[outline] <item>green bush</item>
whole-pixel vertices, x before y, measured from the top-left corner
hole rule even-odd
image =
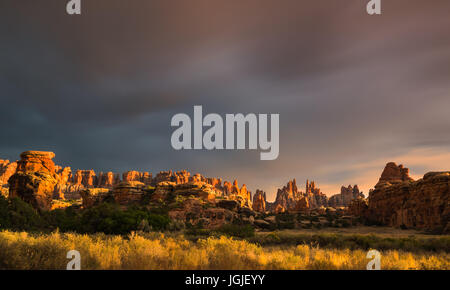
[[[13,198],[9,200],[2,196],[0,198],[0,228],[17,230],[36,231],[44,227],[45,227],[45,222],[37,210],[36,210],[30,205],[19,198]]]
[[[0,195],[0,229],[8,229],[16,231],[24,230],[28,231],[49,232],[58,229],[62,232],[95,233],[100,232],[107,234],[118,234],[125,235],[133,231],[143,229],[157,231],[167,230],[171,221],[167,215],[155,213],[145,208],[133,207],[122,210],[116,203],[105,202],[101,204],[85,210],[81,210],[76,206],[72,206],[65,209],[58,209],[51,211],[44,211],[40,212],[19,198],[14,198],[9,200]]]
[[[151,213],[148,210],[135,207],[131,207],[125,210],[121,210],[117,204],[109,203],[103,203],[98,206],[83,211],[80,220],[80,225],[79,232],[90,233],[102,232],[106,234],[127,234],[133,231],[139,230],[143,220],[147,221],[149,229],[159,231],[167,229],[167,228],[170,223],[170,219],[166,216]]]

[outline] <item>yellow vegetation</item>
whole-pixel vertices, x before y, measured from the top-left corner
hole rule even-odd
[[[126,238],[119,236],[108,236],[101,234],[89,235],[53,233],[46,235],[34,235],[23,232],[17,233],[2,230],[0,234],[0,269],[65,269],[68,262],[66,255],[69,250],[78,250],[81,254],[81,269],[242,269],[365,269],[368,262],[366,251],[354,250],[323,249],[306,245],[279,247],[262,247],[248,242],[225,237],[200,239],[196,242],[189,241],[182,236],[169,237],[162,234],[132,234]],[[445,252],[439,253],[411,253],[395,250],[381,252],[381,269],[450,269],[450,254]]]

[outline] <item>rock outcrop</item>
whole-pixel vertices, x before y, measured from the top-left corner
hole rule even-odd
[[[197,226],[200,225],[205,228],[211,229],[215,229],[220,227],[225,224],[230,223],[239,218],[239,212],[231,210],[221,207],[205,207],[205,203],[201,200],[197,199],[188,199],[183,202],[182,206],[176,209],[169,211],[169,216],[171,220],[193,225]]]
[[[34,207],[43,210],[50,210],[51,208],[54,190],[59,178],[55,170],[55,165],[52,160],[56,154],[52,152],[34,151],[23,152],[20,156],[22,158],[18,162],[16,172],[9,179],[9,197],[11,198],[18,197],[29,203]]]
[[[331,196],[328,200],[328,206],[335,207],[333,208],[342,207],[347,207],[353,199],[360,198],[364,198],[364,195],[359,190],[358,186],[356,185],[353,186],[349,185],[348,187],[342,186],[341,188],[341,192],[338,194]]]
[[[314,181],[309,182],[309,180],[306,181],[305,192],[300,191],[297,186],[295,178],[287,183],[287,185],[277,191],[277,195],[274,203],[269,206],[273,212],[278,213],[289,211],[295,211],[316,208],[323,206],[327,206],[327,196],[321,192],[319,188],[317,188]]]
[[[115,186],[112,191],[112,195],[116,203],[123,205],[129,205],[135,203],[137,203],[141,201],[145,193],[145,184],[141,182],[137,181],[123,181]]]
[[[98,178],[98,182],[97,187],[106,188],[112,188],[121,181],[120,178],[119,174],[118,174],[111,172],[105,172],[107,173],[100,172]]]
[[[260,190],[256,190],[256,191],[253,197],[253,210],[258,212],[265,213],[266,211],[266,193]]]
[[[397,166],[395,162],[390,162],[388,163],[387,163],[382,173],[377,185],[383,185],[388,183],[392,184],[399,183],[407,181],[413,181],[413,180],[409,175],[409,170],[408,168],[404,168],[402,164]]]
[[[207,178],[199,174],[192,175],[185,170],[181,171],[161,171],[153,178],[152,174],[147,172],[131,171],[124,172],[121,179],[119,174],[112,172],[101,172],[97,175],[94,170],[76,170],[74,173],[70,167],[56,166],[52,160],[54,153],[48,152],[29,151],[22,153],[22,159],[18,163],[5,160],[0,161],[0,193],[4,195],[10,192],[15,196],[22,194],[24,199],[30,201],[38,208],[47,209],[51,199],[62,200],[71,200],[86,199],[85,206],[91,206],[93,202],[99,200],[98,195],[110,191],[119,204],[127,204],[140,199],[139,195],[144,187],[158,187],[157,193],[163,193],[165,189],[179,185],[175,190],[188,194],[199,195],[203,198],[210,200],[219,197],[235,200],[243,207],[252,208],[252,195],[245,184],[240,188],[236,179],[232,184],[225,181],[222,186],[222,178]],[[17,174],[13,182],[7,185],[1,183],[10,179],[13,174]],[[42,180],[37,179],[38,173],[42,175]],[[33,180],[29,180],[32,176],[36,176]],[[10,184],[14,186],[8,190]],[[166,188],[162,184],[166,183]]]
[[[370,221],[389,226],[421,229],[435,231],[446,231],[450,230],[450,172],[431,172],[424,175],[423,179],[413,181],[408,174],[408,169],[391,162],[387,164],[379,181],[373,190],[369,192],[367,215]]]
[[[11,176],[15,173],[17,166],[17,162],[11,162],[8,160],[4,160],[0,159],[0,194],[6,197],[8,197],[9,193],[9,186],[8,181]]]
[[[309,182],[307,179],[306,184],[306,190],[305,194],[308,200],[308,201],[310,208],[317,208],[321,206],[327,206],[328,199],[326,195],[321,192],[320,188],[316,187],[316,185],[314,181]]]
[[[87,188],[91,188],[96,187],[97,183],[97,177],[94,170],[77,170],[73,178],[72,182],[76,185],[82,185]]]
[[[80,195],[82,198],[82,205],[84,209],[89,208],[102,202],[110,195],[110,191],[108,189],[102,188],[89,188],[80,191]]]
[[[146,172],[130,171],[126,171],[128,172],[124,172],[122,176],[123,176],[122,179],[124,182],[131,182],[135,181],[140,182],[146,185],[150,185],[152,182],[152,176],[150,173]]]
[[[8,160],[4,160],[0,159],[0,186],[4,184],[8,184],[8,181],[11,176],[15,173],[17,166],[17,162],[11,162]]]
[[[310,207],[308,199],[304,196],[297,201],[294,210],[297,211],[306,211],[310,209]]]
[[[361,198],[356,198],[350,201],[347,208],[347,212],[349,215],[356,216],[364,218],[368,218],[368,199],[363,198],[359,197]]]
[[[280,189],[278,189],[275,201],[273,206],[274,212],[279,213],[284,212],[290,210],[294,210],[296,203],[296,201],[300,198],[301,194],[298,190],[295,179],[288,181],[287,185]]]

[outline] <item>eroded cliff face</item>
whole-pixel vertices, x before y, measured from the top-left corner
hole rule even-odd
[[[430,172],[424,175],[422,179],[415,181],[409,177],[408,169],[401,166],[396,166],[395,163],[388,163],[379,181],[375,187],[369,194],[368,203],[367,216],[371,221],[385,225],[397,227],[403,227],[436,231],[450,232],[450,172]]]

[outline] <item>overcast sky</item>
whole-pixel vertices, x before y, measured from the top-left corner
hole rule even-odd
[[[341,185],[358,184],[365,194],[375,185],[385,164],[390,161],[405,164],[416,179],[431,170],[450,170],[450,0],[406,0],[382,1],[383,16],[368,16],[365,10],[366,1],[300,0],[267,1],[257,0],[198,1],[82,0],[82,16],[68,16],[65,12],[66,0],[23,1],[1,0],[0,5],[0,158],[15,160],[21,152],[30,149],[55,151],[57,164],[78,169],[90,169],[120,172],[133,169],[154,172],[182,169],[245,183],[254,192],[257,188],[267,191],[269,200],[274,199],[276,190],[293,177],[303,186],[307,178],[315,180],[327,195],[338,193]],[[205,113],[280,113],[280,155],[276,161],[260,161],[259,151],[174,151],[170,143],[170,118],[177,113],[192,114],[194,105],[202,105]]]

